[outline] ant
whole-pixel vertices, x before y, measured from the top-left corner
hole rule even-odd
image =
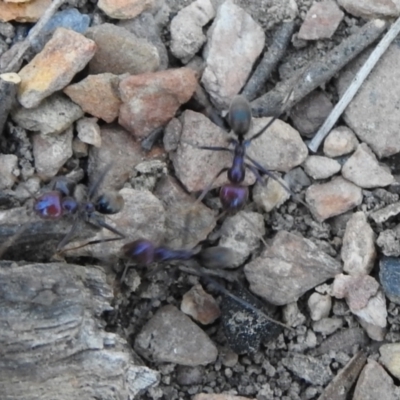
[[[57,220],[65,216],[72,216],[75,220],[70,230],[57,246],[57,251],[60,251],[72,238],[78,228],[81,219],[91,224],[105,228],[120,237],[112,240],[117,240],[126,236],[102,220],[95,212],[106,215],[118,213],[122,208],[124,204],[123,198],[119,194],[111,192],[107,192],[101,195],[94,201],[98,189],[112,165],[108,165],[104,170],[99,177],[89,189],[87,196],[87,201],[78,202],[72,195],[74,185],[62,176],[55,178],[51,186],[51,190],[37,197],[31,196],[35,198],[33,209],[38,216],[43,219]]]
[[[230,249],[220,246],[216,246],[203,249],[198,247],[191,250],[175,250],[165,246],[157,246],[149,240],[142,238],[121,246],[121,257],[127,259],[142,267],[147,267],[154,263],[171,261],[186,260],[193,260],[198,261],[198,263],[215,270],[185,267],[180,267],[181,271],[196,275],[207,280],[213,287],[227,297],[249,310],[278,325],[291,330],[291,328],[284,324],[271,318],[250,302],[232,293],[210,276],[210,272],[217,277],[221,277],[238,285],[237,278],[219,272],[214,269],[221,268],[225,268],[231,264],[233,255]],[[122,273],[121,281],[124,281],[128,267],[128,265]]]
[[[247,168],[255,175],[257,181],[262,182],[262,176],[265,175],[275,180],[291,195],[296,197],[289,187],[283,183],[280,179],[247,154],[246,150],[254,139],[259,137],[279,118],[280,114],[274,117],[260,130],[251,137],[245,140],[245,136],[250,130],[252,116],[250,104],[245,97],[241,95],[237,95],[233,99],[230,105],[228,117],[228,122],[237,139],[230,138],[229,143],[235,148],[212,146],[201,146],[190,144],[198,148],[204,150],[223,151],[232,153],[233,157],[232,166],[221,169],[206,188],[202,192],[197,201],[201,201],[208,192],[217,178],[224,173],[227,172],[229,183],[222,186],[220,190],[219,197],[225,212],[229,214],[235,213],[242,209],[248,200],[249,195],[249,191],[248,187],[243,185]],[[300,199],[298,201],[304,204]]]

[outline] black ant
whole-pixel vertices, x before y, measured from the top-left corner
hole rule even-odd
[[[205,150],[224,151],[232,153],[233,157],[232,166],[221,169],[211,182],[203,191],[197,200],[200,201],[205,197],[215,180],[222,174],[227,172],[227,176],[230,183],[223,185],[220,190],[219,197],[225,212],[229,214],[235,213],[243,208],[247,201],[249,196],[249,191],[248,187],[243,185],[247,168],[255,175],[257,181],[262,182],[262,176],[265,175],[277,181],[290,195],[295,195],[281,180],[246,153],[246,150],[253,140],[261,136],[279,117],[279,115],[274,117],[260,130],[247,140],[244,136],[249,132],[252,118],[250,104],[243,95],[236,95],[230,105],[228,119],[229,124],[237,139],[230,138],[229,143],[235,148],[211,146],[201,146],[193,145],[197,148]],[[302,200],[298,200],[303,204]]]
[[[116,229],[102,220],[95,212],[106,215],[118,213],[122,208],[124,204],[123,198],[119,194],[111,192],[107,192],[97,197],[96,201],[92,201],[95,197],[98,189],[111,167],[107,166],[100,176],[90,188],[87,195],[87,201],[80,202],[72,196],[73,186],[66,178],[62,176],[55,178],[51,186],[51,190],[37,197],[33,196],[35,200],[33,210],[42,219],[58,220],[64,216],[71,216],[76,219],[70,230],[57,246],[57,251],[59,251],[71,240],[79,225],[80,220],[102,227],[123,238],[126,236]]]

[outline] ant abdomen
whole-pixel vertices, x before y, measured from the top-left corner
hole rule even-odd
[[[33,208],[36,214],[38,214],[41,218],[46,219],[57,219],[62,217],[63,213],[62,198],[62,194],[58,191],[54,190],[43,194],[38,197],[35,201]]]
[[[252,117],[250,105],[244,96],[238,95],[233,98],[233,99],[230,105],[229,112],[228,121],[231,128],[237,136],[243,136],[249,131],[251,123]]]
[[[242,186],[240,185],[228,184],[221,187],[220,194],[219,193],[220,200],[224,209],[230,213],[234,213],[242,209],[246,203],[248,199],[249,192],[248,187]]]
[[[154,262],[155,248],[154,244],[150,241],[145,239],[139,239],[132,242],[125,244],[121,249],[122,255],[127,258],[139,265],[144,266],[150,265]]]
[[[121,211],[124,205],[124,201],[122,196],[118,193],[114,192],[106,192],[100,196],[97,200],[95,204],[95,208],[99,213],[104,214],[115,214]]]

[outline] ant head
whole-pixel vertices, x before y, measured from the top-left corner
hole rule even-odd
[[[102,214],[115,214],[121,211],[124,205],[124,201],[122,196],[118,193],[114,192],[106,192],[99,197],[96,201],[95,206],[96,211]]]
[[[121,250],[123,257],[133,261],[139,265],[147,266],[151,264],[154,260],[155,248],[154,244],[150,241],[145,239],[138,239],[138,240],[128,243],[123,246]]]
[[[238,137],[242,137],[249,131],[252,117],[250,105],[246,98],[241,95],[236,95],[233,99],[230,105],[228,119],[229,124],[231,128]]]

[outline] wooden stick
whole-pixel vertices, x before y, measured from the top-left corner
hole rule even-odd
[[[253,116],[258,117],[276,115],[280,110],[283,102],[289,92],[294,88],[293,92],[288,102],[287,108],[289,109],[311,92],[329,80],[347,64],[378,38],[387,27],[387,23],[382,20],[372,20],[363,25],[357,32],[346,39],[328,53],[318,60],[314,60],[295,76],[277,85],[274,89],[255,100],[251,103]]]
[[[389,46],[399,33],[400,31],[400,16],[372,52],[367,60],[355,76],[350,85],[330,114],[311,141],[308,146],[311,151],[316,152],[321,143],[330,131],[338,119],[352,100],[360,87]]]

